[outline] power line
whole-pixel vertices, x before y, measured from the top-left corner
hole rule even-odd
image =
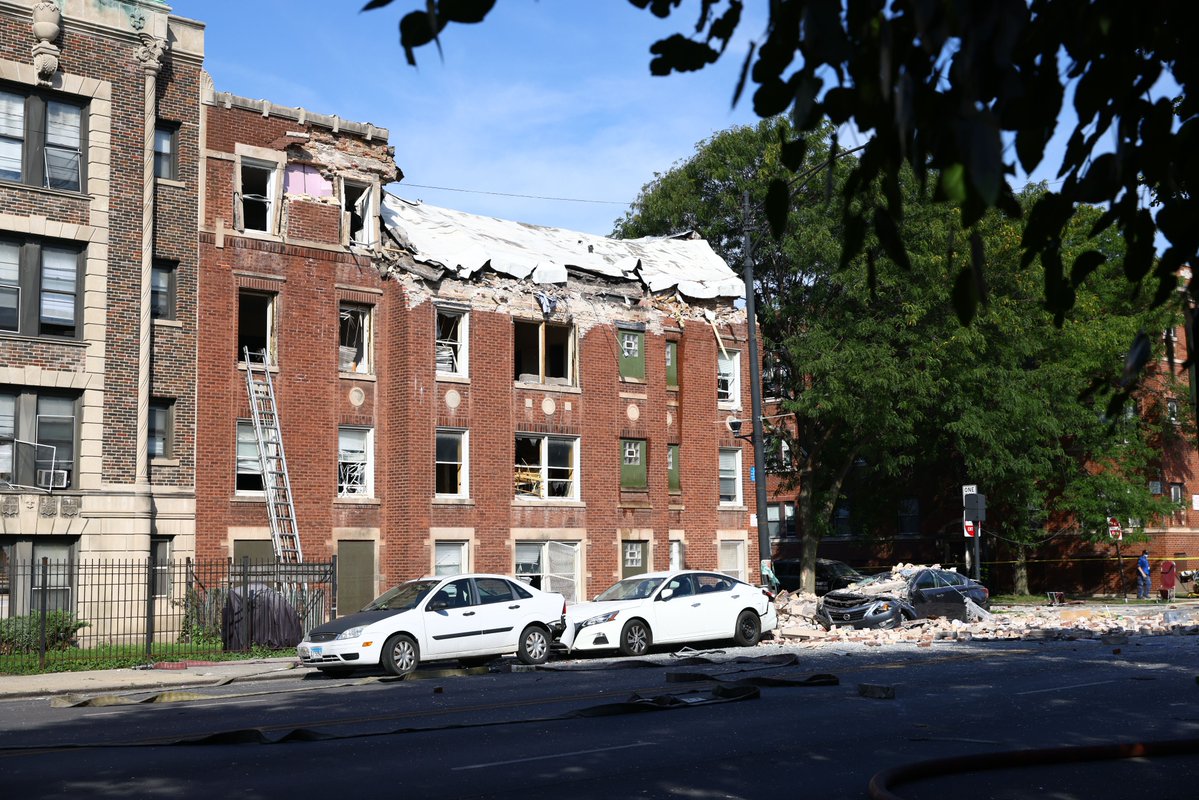
[[[479,190],[445,187],[426,185],[404,182],[400,187],[412,187],[454,192],[528,199],[547,200],[551,201],[600,204],[608,204],[626,206],[631,205],[627,201],[611,201],[543,196]]]

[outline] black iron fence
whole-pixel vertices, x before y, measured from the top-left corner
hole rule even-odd
[[[0,674],[143,664],[261,650],[294,648],[305,632],[336,614],[336,562],[297,565],[244,560],[107,560],[61,561],[42,559],[34,561],[10,560],[0,575]]]

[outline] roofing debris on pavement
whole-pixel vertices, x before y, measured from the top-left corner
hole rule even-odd
[[[925,646],[940,640],[1061,640],[1094,639],[1109,643],[1121,643],[1128,635],[1199,635],[1199,608],[1170,603],[1158,609],[1122,606],[1117,603],[1070,606],[992,606],[991,613],[974,604],[968,611],[969,621],[940,618],[923,618],[907,621],[892,629],[825,628],[815,619],[819,598],[813,594],[782,591],[774,598],[779,620],[774,637],[764,642],[791,644],[798,642],[815,646],[831,643],[858,642],[870,645],[905,642]],[[892,579],[852,585],[852,591],[872,595],[890,595],[906,590],[906,576],[922,565],[901,564],[892,568]]]

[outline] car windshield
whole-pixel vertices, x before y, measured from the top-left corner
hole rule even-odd
[[[614,601],[644,599],[650,597],[663,581],[662,577],[649,578],[643,577],[636,577],[623,580],[613,585],[598,596],[596,601]]]
[[[827,565],[830,574],[835,577],[853,578],[860,577],[856,570],[841,562],[832,562]]]
[[[363,611],[382,610],[403,611],[412,609],[441,582],[437,580],[417,580],[401,584],[391,589],[371,602],[361,610]]]

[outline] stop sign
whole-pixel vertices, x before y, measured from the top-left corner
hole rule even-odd
[[[1111,517],[1109,520],[1109,537],[1118,540],[1122,540],[1122,528],[1117,517]]]

